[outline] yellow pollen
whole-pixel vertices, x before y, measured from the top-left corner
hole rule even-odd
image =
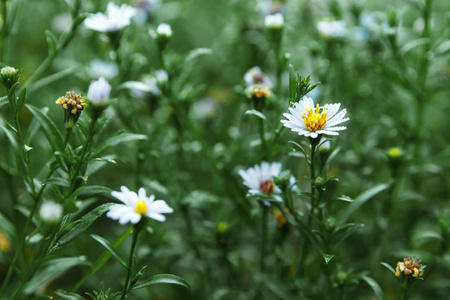
[[[324,128],[326,124],[327,120],[327,116],[328,110],[324,110],[323,108],[321,113],[319,113],[320,107],[319,109],[319,104],[316,105],[316,109],[314,112],[312,107],[306,109],[306,114],[302,112],[302,116],[305,123],[305,125],[308,131],[315,132]]]
[[[140,214],[143,215],[147,212],[147,207],[145,203],[146,202],[142,200],[138,200],[136,204],[135,211]]]

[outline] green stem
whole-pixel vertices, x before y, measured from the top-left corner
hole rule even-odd
[[[8,34],[7,21],[7,0],[1,0],[1,15],[3,22],[1,30],[1,38],[0,57],[0,61],[4,61],[5,50],[6,46],[6,39]]]
[[[262,232],[261,253],[261,263],[260,261],[261,272],[265,272],[266,269],[265,260],[266,255],[267,251],[267,232],[268,218],[269,208],[266,204],[262,202],[261,205],[263,210],[262,227]]]
[[[141,228],[140,228],[139,224],[137,224],[134,229],[132,240],[128,265],[128,269],[126,278],[123,291],[121,296],[121,300],[125,299],[126,294],[127,294],[129,282],[131,274],[132,269],[133,257],[134,252],[137,241],[138,235],[140,231]]]
[[[264,126],[264,120],[260,118],[259,117],[257,121],[258,123],[258,127],[259,133],[261,140],[262,151],[263,155],[263,159],[265,159],[267,151],[267,145],[265,137]]]

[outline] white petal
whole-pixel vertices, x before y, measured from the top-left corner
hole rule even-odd
[[[162,222],[166,220],[166,217],[163,215],[157,213],[149,212],[151,213],[147,213],[147,216],[158,221]]]

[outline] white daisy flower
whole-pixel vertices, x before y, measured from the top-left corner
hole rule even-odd
[[[109,79],[114,78],[118,73],[118,68],[116,64],[100,60],[101,59],[96,59],[92,61],[87,69],[88,74],[93,78],[97,78],[102,77]]]
[[[307,137],[316,138],[321,134],[332,135],[339,135],[338,131],[346,130],[346,126],[335,126],[349,120],[349,118],[343,118],[347,112],[345,108],[338,113],[341,103],[327,104],[320,108],[318,103],[316,106],[314,111],[314,103],[313,99],[305,96],[299,102],[294,104],[294,107],[289,108],[290,113],[282,114],[289,120],[281,120],[285,127],[290,128],[291,130]]]
[[[255,66],[245,73],[244,78],[247,87],[248,87],[255,84],[260,84],[264,85],[269,88],[272,88],[273,86],[271,81],[270,78],[263,73],[260,67],[256,66]]]
[[[328,37],[343,37],[345,36],[347,31],[345,22],[341,20],[339,21],[334,20],[332,21],[325,21],[325,20],[317,23],[317,28],[318,30],[323,36]]]
[[[271,14],[266,16],[264,21],[266,28],[279,29],[283,27],[284,25],[284,18],[282,14],[280,13],[274,13],[276,14]]]
[[[266,162],[262,162],[260,165],[256,165],[246,170],[246,171],[240,169],[239,174],[243,179],[245,184],[249,189],[249,194],[264,194],[269,195],[281,202],[283,200],[279,195],[282,191],[273,183],[274,177],[280,175],[282,164],[277,162],[270,163]]]
[[[53,223],[57,222],[62,218],[63,214],[63,206],[55,202],[51,201],[45,201],[41,206],[39,213],[40,216],[42,220],[49,223]]]
[[[118,204],[111,206],[109,211],[107,213],[107,217],[118,221],[122,225],[130,222],[133,224],[137,224],[141,219],[143,215],[161,222],[165,221],[166,217],[161,214],[168,213],[172,213],[173,209],[167,205],[167,203],[163,200],[155,200],[154,194],[147,198],[145,188],[140,188],[137,194],[126,187],[122,185],[121,192],[114,191],[110,194],[124,203],[125,204]]]
[[[109,100],[110,93],[111,89],[111,85],[102,77],[101,77],[96,81],[94,81],[90,84],[87,97],[90,101],[96,105],[102,105]]]
[[[131,20],[137,13],[137,9],[132,7],[125,4],[121,5],[120,7],[115,4],[111,2],[109,2],[105,14],[99,12],[86,18],[84,23],[87,28],[101,32],[110,32],[117,31],[130,24]]]

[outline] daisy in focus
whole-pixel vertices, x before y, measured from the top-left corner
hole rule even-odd
[[[167,205],[167,203],[163,200],[156,200],[154,195],[147,197],[146,192],[144,188],[140,188],[137,194],[126,187],[122,185],[121,192],[114,191],[110,194],[125,204],[118,204],[111,206],[106,215],[111,219],[118,220],[121,225],[125,224],[129,222],[136,225],[144,215],[155,220],[162,222],[166,220],[166,217],[162,214],[168,213],[172,213],[173,209]]]
[[[282,193],[280,188],[276,186],[274,182],[274,178],[280,174],[282,166],[281,163],[276,162],[270,163],[266,162],[262,162],[260,165],[256,165],[246,170],[240,170],[239,174],[245,182],[243,182],[249,189],[249,194],[264,194],[272,197],[278,201],[282,202],[282,198],[278,195]],[[295,182],[295,178],[291,176],[290,181],[290,185],[294,186]],[[264,202],[268,205],[268,203]]]
[[[137,13],[137,9],[130,6],[124,4],[119,7],[115,3],[109,2],[105,14],[99,12],[86,18],[83,24],[88,28],[96,31],[103,32],[110,32],[117,31],[130,24],[132,19]]]
[[[313,99],[305,96],[299,102],[294,104],[294,107],[289,108],[290,113],[282,114],[289,120],[281,120],[285,127],[290,128],[291,130],[307,137],[316,138],[321,134],[332,135],[339,135],[338,131],[346,130],[346,126],[336,126],[349,120],[349,118],[344,118],[346,114],[346,109],[342,110],[338,113],[341,103],[327,104],[321,107],[317,103],[315,107]]]

